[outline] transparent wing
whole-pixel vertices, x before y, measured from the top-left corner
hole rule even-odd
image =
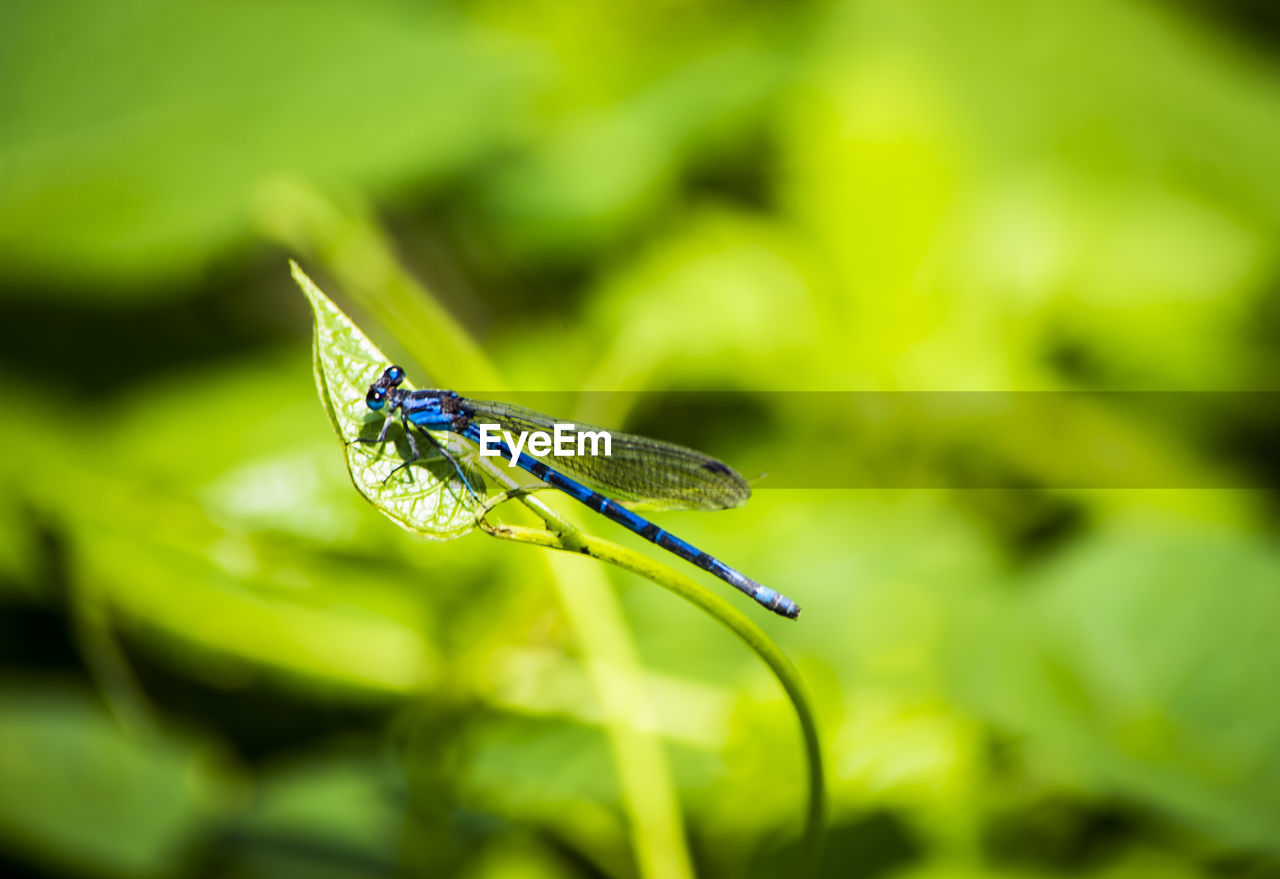
[[[460,401],[475,424],[494,424],[511,433],[534,431],[553,432],[555,424],[571,424],[574,431],[605,431],[611,436],[611,454],[560,456],[552,454],[535,456],[525,447],[523,451],[589,486],[619,501],[664,509],[717,510],[740,506],[750,497],[750,487],[742,476],[719,460],[683,446],[576,422],[559,421],[532,410],[504,403],[465,399]]]

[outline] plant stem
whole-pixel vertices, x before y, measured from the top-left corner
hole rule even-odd
[[[761,659],[778,680],[792,704],[800,724],[806,753],[808,776],[808,797],[804,836],[805,858],[802,875],[815,876],[821,854],[821,845],[825,821],[825,779],[815,714],[796,667],[760,627],[734,606],[689,578],[653,561],[646,556],[608,541],[582,533],[537,499],[520,498],[538,513],[554,530],[481,522],[481,528],[496,538],[531,544],[562,551],[583,554],[639,575],[693,603],[731,631]]]
[[[583,649],[584,662],[599,699],[622,790],[641,876],[677,879],[694,876],[685,840],[682,815],[660,740],[642,730],[650,728],[642,715],[651,710],[633,643],[618,605],[599,569],[569,571],[553,557],[547,557],[564,610]],[[516,493],[515,497],[558,533],[580,535],[580,530],[561,514],[533,495]],[[519,491],[515,478],[492,462],[483,460],[479,466],[510,491]]]

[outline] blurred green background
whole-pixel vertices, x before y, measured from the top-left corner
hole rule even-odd
[[[1268,0],[1013,2],[467,2],[7,2],[0,6],[0,484],[0,863],[6,875],[110,877],[766,877],[795,875],[804,787],[796,719],[766,669],[713,621],[651,584],[592,563],[476,536],[432,544],[400,532],[353,491],[311,379],[310,313],[286,270],[292,256],[420,381],[485,383],[464,391],[760,391],[749,418],[726,413],[692,428],[615,396],[597,421],[696,443],[726,460],[768,460],[779,390],[1275,390],[1280,369],[1280,15]],[[1156,433],[1121,407],[1098,415],[1132,434],[1135,459],[1167,461],[1168,488],[1139,491],[1062,489],[1055,450],[974,436],[1018,490],[964,490],[961,480],[908,490],[758,490],[743,510],[663,515],[661,522],[807,607],[794,625],[748,608],[798,663],[817,705],[828,763],[831,819],[823,875],[847,877],[1280,877],[1280,550],[1277,546],[1277,412],[1245,404]],[[475,350],[427,351],[411,330],[446,314]],[[1231,472],[1236,490],[1180,490],[1206,472]],[[594,532],[659,555],[609,523],[582,523]],[[835,438],[832,453],[858,459],[863,439]]]

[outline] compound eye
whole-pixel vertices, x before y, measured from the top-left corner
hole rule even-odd
[[[375,387],[370,389],[366,397],[366,403],[369,409],[377,411],[381,409],[384,405],[386,396],[385,390],[380,388]]]
[[[387,368],[383,375],[383,381],[387,384],[392,387],[398,386],[404,379],[405,375],[404,371],[401,367],[393,365]]]

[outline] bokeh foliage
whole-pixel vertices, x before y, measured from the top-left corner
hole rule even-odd
[[[536,551],[474,536],[430,545],[394,529],[353,492],[311,381],[309,310],[287,275],[289,255],[352,299],[377,343],[413,367],[437,356],[400,327],[452,315],[466,343],[416,374],[450,385],[449,362],[520,390],[1274,390],[1280,370],[1280,78],[1275,17],[1251,2],[705,3],[102,2],[4,4],[0,14],[0,398],[8,415],[0,449],[0,860],[16,874],[103,876],[632,876],[642,871],[589,649],[561,605],[565,584],[602,576],[589,559],[543,565]],[[1071,490],[1054,483],[1054,450],[972,436],[1018,490],[963,490],[961,476],[915,491],[779,490],[762,481],[743,510],[663,516],[663,524],[807,606],[800,623],[763,622],[798,662],[819,705],[833,789],[829,876],[1268,876],[1280,871],[1280,612],[1275,411],[1230,405],[1213,417],[1154,434],[1130,411],[1106,411],[1144,457],[1175,462],[1168,489]],[[647,583],[611,572],[648,698],[631,721],[663,744],[699,876],[789,876],[804,787],[795,723],[768,674],[710,622]],[[568,414],[696,444],[727,460],[768,461],[803,408],[762,393],[750,412],[696,420],[627,394],[610,394]],[[1178,468],[1243,473],[1239,490],[1179,489]],[[858,435],[831,438],[833,455],[884,454]]]

